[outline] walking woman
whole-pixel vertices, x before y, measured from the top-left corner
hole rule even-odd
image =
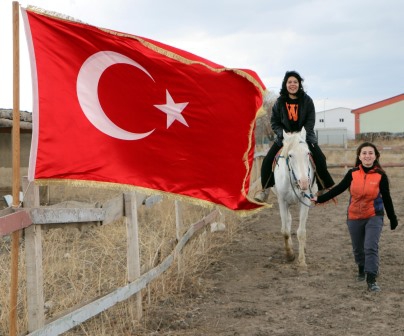
[[[320,196],[311,198],[316,203],[322,203],[326,202],[340,194],[349,188],[350,194],[350,198],[347,215],[347,223],[352,243],[354,257],[358,268],[358,272],[357,281],[363,281],[366,279],[369,291],[377,292],[381,290],[376,280],[379,270],[379,242],[383,226],[384,216],[384,208],[390,221],[391,231],[397,227],[398,223],[390,193],[388,177],[379,162],[380,154],[375,145],[366,141],[357,148],[355,167],[349,170],[339,184],[326,193]]]
[[[259,191],[253,198],[258,202],[265,202],[268,197],[270,188],[274,186],[275,182],[272,170],[272,165],[276,155],[283,145],[283,131],[288,133],[293,132],[300,132],[304,126],[306,133],[306,140],[316,166],[316,171],[320,181],[317,179],[319,190],[327,189],[333,186],[334,182],[327,169],[326,158],[319,146],[314,130],[315,122],[316,118],[314,104],[310,96],[304,91],[303,84],[303,79],[297,71],[287,71],[284,77],[279,97],[273,107],[270,120],[272,129],[276,136],[275,140],[263,161],[261,169],[261,177],[262,191]]]

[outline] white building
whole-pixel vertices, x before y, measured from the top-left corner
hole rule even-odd
[[[341,108],[337,108],[316,112],[316,119],[315,130],[319,137],[319,143],[331,143],[322,137],[332,137],[336,136],[339,132],[344,139],[344,143],[348,138],[348,140],[355,139],[355,116],[351,113],[352,109],[339,107]],[[336,141],[330,141],[333,143]]]

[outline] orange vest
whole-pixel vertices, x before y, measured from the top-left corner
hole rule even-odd
[[[357,169],[352,172],[352,180],[350,188],[350,201],[348,209],[348,219],[354,220],[359,219],[364,219],[378,215],[384,215],[384,209],[379,187],[382,175],[374,170],[373,169],[366,173],[363,170],[361,164]]]

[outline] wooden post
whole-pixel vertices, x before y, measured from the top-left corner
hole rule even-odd
[[[13,32],[13,116],[12,139],[12,151],[13,177],[12,188],[13,202],[12,207],[19,207],[20,175],[20,127],[19,84],[19,3],[14,0],[12,4]],[[10,304],[9,323],[10,325],[9,336],[17,336],[17,308],[18,286],[18,271],[19,247],[20,229],[12,233],[11,255],[10,290]]]
[[[137,207],[136,192],[130,193],[124,193],[125,209],[125,216],[127,231],[127,257],[128,279],[129,284],[134,281],[140,277],[140,252],[139,243],[138,226]],[[139,292],[135,294],[136,306],[136,317],[139,321],[142,317],[142,295],[140,290]]]
[[[42,254],[42,225],[31,225],[25,229],[25,243],[26,265],[26,273],[27,299],[28,331],[31,332],[44,326],[45,321],[44,312],[43,279]],[[33,183],[29,184],[28,180],[25,176],[22,181],[24,193],[24,207],[32,208],[33,207],[39,207],[39,188]]]
[[[183,226],[182,209],[182,204],[179,200],[175,200],[175,205],[176,225],[176,237],[178,242],[181,239],[182,235]],[[179,274],[182,271],[183,267],[182,253],[180,251],[177,256],[177,264]]]

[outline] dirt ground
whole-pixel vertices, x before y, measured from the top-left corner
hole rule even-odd
[[[200,281],[205,289],[199,296],[164,302],[150,316],[159,324],[158,331],[150,332],[149,335],[182,335],[205,336],[216,335],[231,336],[240,335],[259,336],[276,335],[293,336],[372,335],[395,336],[404,335],[404,257],[404,231],[402,217],[404,210],[404,174],[401,168],[387,168],[390,179],[392,196],[400,223],[395,231],[391,231],[387,217],[380,244],[380,273],[378,281],[382,291],[378,293],[367,292],[366,282],[357,282],[355,278],[357,269],[353,259],[350,240],[345,221],[348,192],[340,195],[336,206],[332,203],[310,209],[307,231],[306,261],[308,265],[306,270],[299,269],[296,262],[286,262],[280,230],[280,218],[275,195],[268,200],[274,206],[244,219],[232,243],[224,247],[220,258],[201,274]],[[293,217],[294,247],[297,253],[296,212]],[[342,178],[343,172],[337,174],[333,171],[336,182]]]
[[[380,244],[380,273],[378,282],[382,290],[379,294],[367,292],[366,283],[355,281],[357,269],[352,255],[351,244],[345,221],[348,191],[339,196],[337,206],[332,203],[311,209],[307,226],[306,269],[298,268],[297,261],[287,262],[284,254],[283,241],[280,231],[280,217],[275,195],[271,194],[269,202],[273,206],[243,219],[231,242],[220,247],[220,251],[214,251],[220,256],[198,275],[198,290],[185,290],[177,297],[168,299],[146,312],[139,328],[130,331],[123,336],[169,335],[182,336],[188,335],[197,336],[312,336],[358,336],[367,335],[404,336],[404,232],[404,172],[402,168],[386,168],[390,181],[392,197],[399,220],[399,227],[391,232],[387,217]],[[297,253],[298,243],[296,235],[298,211],[294,211],[293,219],[294,247]],[[331,172],[337,182],[343,177],[345,170],[332,168]]]

